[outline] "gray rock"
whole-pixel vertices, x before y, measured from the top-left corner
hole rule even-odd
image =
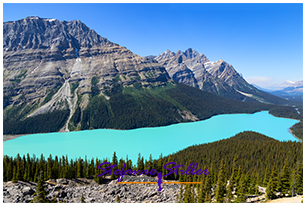
[[[68,184],[68,180],[66,179],[57,179],[57,183],[60,184],[64,184],[64,185]]]
[[[178,82],[228,98],[247,101],[257,101],[256,98],[260,97],[266,101],[272,103],[277,100],[272,100],[270,95],[257,89],[246,81],[234,68],[234,67],[221,59],[211,63],[208,58],[203,54],[200,53],[190,48],[183,52],[179,50],[175,53],[168,50],[153,58],[164,66],[172,79]]]
[[[37,108],[28,111],[24,116],[20,118],[42,114],[55,110],[70,109],[64,104],[60,104],[61,100],[71,102],[74,97],[85,95],[92,92],[91,89],[92,85],[91,80],[94,76],[98,79],[96,86],[99,92],[107,93],[112,91],[118,82],[122,86],[133,86],[136,82],[143,87],[147,87],[151,85],[162,86],[167,84],[173,82],[164,68],[154,60],[141,57],[133,53],[129,50],[102,37],[79,20],[69,21],[63,21],[33,17],[29,17],[21,20],[6,22],[3,23],[3,70],[4,74],[3,85],[3,94],[12,98],[5,102],[5,106],[16,105],[23,103],[33,106],[34,103],[43,101],[50,91],[60,87],[58,91],[49,102]],[[79,86],[76,91],[78,95],[65,92],[70,90],[70,83],[78,82]],[[89,104],[85,102],[80,109],[84,109]]]
[[[30,195],[34,194],[35,191],[31,188],[29,187],[24,187],[22,191],[23,193],[23,195]]]
[[[48,198],[53,200],[56,195],[58,202],[63,201],[68,203],[69,202],[79,203],[82,193],[86,202],[90,202],[105,203],[116,202],[116,198],[119,194],[120,199],[122,203],[127,202],[177,202],[177,194],[179,191],[178,185],[163,185],[163,190],[159,192],[157,185],[153,184],[126,185],[112,184],[96,185],[98,184],[92,184],[84,186],[72,186],[50,185]],[[28,186],[20,187],[20,189],[16,189],[16,184],[10,185],[12,186],[4,185],[3,200],[5,202],[30,202],[34,198],[33,194],[24,194],[35,190],[35,186]],[[150,177],[142,176],[134,176],[132,177],[125,177],[125,181],[156,181],[156,179]]]

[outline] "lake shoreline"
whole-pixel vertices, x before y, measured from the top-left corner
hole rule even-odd
[[[21,136],[25,136],[30,134],[17,134],[15,135],[3,135],[3,142],[17,138]]]
[[[293,127],[289,128],[289,132],[297,139],[301,142],[303,143],[303,140],[294,135],[291,129]]]
[[[213,117],[221,115],[230,115],[228,114],[216,114],[218,115],[214,115],[206,119],[194,121],[188,122],[182,122],[166,125],[154,127],[142,127],[131,129],[124,129],[106,128],[98,128],[100,129],[115,130],[124,131],[140,129],[145,128],[152,128],[165,127],[178,124],[189,123],[203,121],[211,119]],[[7,142],[6,141],[15,139],[21,136],[33,135],[31,134],[13,134],[9,135],[3,135],[3,142]],[[273,116],[273,117],[289,119],[300,121],[301,120],[291,118],[281,117],[276,116],[270,113],[269,110],[262,110],[252,113],[229,113],[232,114],[253,114],[265,111],[268,111],[268,114]],[[76,132],[83,131],[87,131],[87,130],[69,131],[62,131],[62,130],[57,132],[39,133],[32,133],[35,134],[42,134],[57,133]],[[298,138],[291,132],[291,128],[289,128],[289,132],[297,139],[302,142],[302,140]],[[94,130],[98,130],[96,129],[91,129]]]
[[[42,154],[49,155],[67,155],[71,158],[88,156],[96,158],[102,156],[108,157],[115,152],[119,158],[125,158],[127,154],[132,159],[136,161],[140,152],[145,157],[152,155],[153,158],[158,158],[160,154],[167,155],[193,145],[209,143],[229,138],[241,132],[248,131],[254,131],[273,138],[280,141],[300,141],[293,136],[288,130],[293,124],[299,122],[283,118],[274,117],[266,111],[253,114],[228,114],[218,115],[203,121],[191,122],[184,124],[177,124],[161,127],[141,128],[130,130],[119,130],[103,129],[66,132],[41,133],[39,134],[28,135],[24,138],[16,138],[24,135],[15,135],[3,136],[6,140],[3,144],[3,153],[9,156],[13,156],[18,153],[23,154],[31,153],[38,156]],[[109,145],[105,147],[101,151],[101,145]],[[6,141],[10,139],[16,139],[13,141]]]

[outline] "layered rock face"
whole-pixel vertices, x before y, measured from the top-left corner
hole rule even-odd
[[[245,81],[243,77],[234,69],[234,67],[221,59],[212,63],[205,55],[190,48],[183,52],[179,50],[175,53],[168,50],[155,57],[155,59],[164,66],[173,80],[191,86],[225,97],[243,101],[271,103],[276,103],[281,100],[273,96],[259,90]]]
[[[18,105],[22,103],[26,103],[30,105],[36,105],[35,109],[28,111],[26,115],[29,117],[37,114],[44,113],[58,109],[68,108],[73,112],[76,101],[78,101],[78,95],[85,95],[92,92],[92,87],[95,86],[95,92],[103,94],[112,89],[117,82],[122,86],[132,86],[136,82],[144,87],[152,85],[157,86],[163,85],[170,81],[170,77],[164,68],[154,60],[149,60],[133,53],[127,49],[100,36],[94,31],[78,20],[72,21],[61,21],[54,19],[47,19],[36,17],[28,17],[24,19],[12,22],[5,22],[3,25],[3,55],[4,77],[3,85],[4,99],[4,105],[5,109],[9,109],[13,105]],[[81,107],[85,108],[88,103],[88,98],[82,98]],[[49,93],[52,100],[46,99]]]

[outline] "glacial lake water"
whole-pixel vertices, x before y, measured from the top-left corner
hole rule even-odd
[[[135,164],[139,153],[147,160],[151,153],[153,158],[158,158],[161,153],[165,156],[173,153],[192,145],[213,142],[231,137],[240,132],[247,131],[255,131],[281,141],[299,141],[288,131],[291,126],[298,122],[297,120],[275,117],[269,114],[267,110],[253,114],[232,114],[218,115],[206,120],[196,122],[175,124],[174,125],[151,128],[142,128],[130,130],[123,130],[101,129],[62,133],[33,134],[19,137],[15,139],[7,141],[3,143],[3,154],[15,157],[18,153],[21,155],[29,153],[31,157],[34,153],[38,158],[43,153],[47,158],[51,153],[53,157],[57,156],[68,155],[68,159],[81,157],[89,159],[98,157],[100,159],[107,157],[111,158],[115,150],[118,158],[126,159],[126,154]]]

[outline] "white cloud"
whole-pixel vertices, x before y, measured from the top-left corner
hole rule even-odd
[[[247,77],[243,77],[251,84],[255,84],[263,88],[265,88],[269,87],[274,84],[275,84],[275,82],[274,78],[266,76],[251,76]]]

